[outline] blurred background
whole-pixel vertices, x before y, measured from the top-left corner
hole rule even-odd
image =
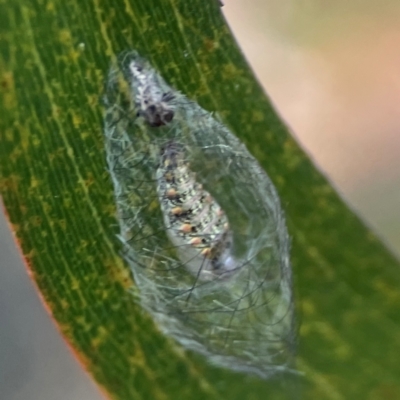
[[[400,253],[400,2],[395,0],[224,0],[223,11],[236,37],[259,80],[299,142],[354,210],[369,224],[394,252]],[[44,309],[34,288],[27,275],[4,217],[0,214],[0,347],[0,397],[4,400],[98,400],[102,398],[98,390],[73,358]]]

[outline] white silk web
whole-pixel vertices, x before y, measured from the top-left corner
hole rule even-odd
[[[290,369],[295,346],[294,315],[288,235],[278,195],[270,179],[240,141],[222,124],[200,106],[169,86],[150,64],[134,51],[122,53],[109,72],[105,96],[106,109],[104,129],[107,159],[114,188],[121,239],[140,294],[141,305],[149,312],[164,333],[171,336],[186,348],[203,354],[214,364],[234,370],[256,374],[264,378]]]

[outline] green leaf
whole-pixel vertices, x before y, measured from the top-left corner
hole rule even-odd
[[[0,5],[0,189],[7,212],[35,280],[57,323],[97,382],[115,399],[239,399],[288,398],[301,391],[300,397],[312,399],[395,399],[400,397],[400,316],[400,264],[344,204],[294,141],[253,77],[222,17],[217,0],[36,1],[32,0],[1,0]],[[292,242],[292,256],[300,328],[297,368],[306,374],[298,379],[290,377],[269,381],[234,373],[211,366],[200,356],[186,353],[159,332],[148,315],[141,310],[128,290],[132,284],[130,272],[119,253],[112,186],[106,168],[100,99],[106,74],[112,58],[121,51],[133,47],[151,61],[168,81],[207,110],[218,111],[224,121],[258,159],[276,185],[285,211]]]

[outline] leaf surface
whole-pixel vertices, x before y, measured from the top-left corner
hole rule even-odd
[[[34,279],[61,330],[95,379],[113,399],[264,399],[266,395],[271,399],[300,397],[310,399],[400,399],[400,318],[399,263],[347,207],[295,142],[255,80],[222,17],[217,0],[105,0],[71,1],[0,0],[0,188],[5,207]],[[291,377],[269,382],[219,369],[210,365],[201,357],[184,352],[161,334],[137,304],[129,290],[132,284],[130,272],[119,253],[112,186],[106,167],[102,130],[103,111],[100,103],[105,77],[112,58],[121,51],[134,47],[150,61],[170,83],[208,110],[217,112],[260,162],[276,185],[285,211],[292,242],[292,256],[300,328],[298,369],[306,374],[294,384]]]

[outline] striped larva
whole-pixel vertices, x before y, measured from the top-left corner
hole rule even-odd
[[[232,235],[226,215],[219,205],[196,179],[185,158],[184,149],[178,143],[171,141],[162,146],[159,165],[157,169],[157,191],[168,235],[172,243],[179,249],[180,259],[190,271],[201,280],[211,280],[218,276],[233,272],[238,265],[231,254],[232,240]]]

